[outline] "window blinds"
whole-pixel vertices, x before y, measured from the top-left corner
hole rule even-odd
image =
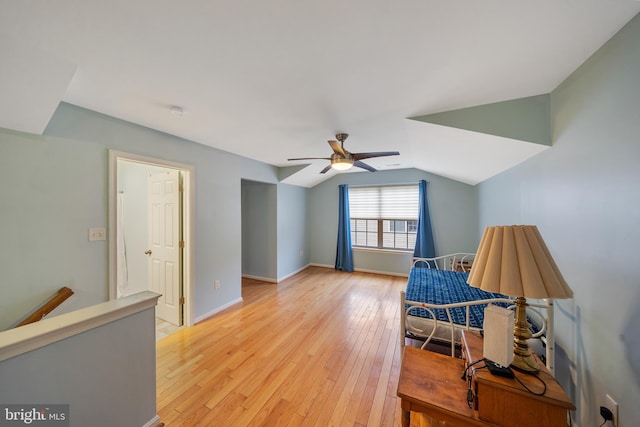
[[[349,197],[350,217],[361,219],[418,219],[419,192],[418,185],[401,185],[399,186],[361,187],[349,188]]]

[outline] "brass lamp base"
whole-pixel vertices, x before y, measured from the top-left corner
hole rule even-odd
[[[530,325],[527,320],[526,315],[526,307],[527,305],[525,297],[516,297],[516,303],[514,333],[514,358],[511,364],[512,367],[525,373],[534,374],[539,371],[539,366],[534,358],[528,345],[527,340],[531,338]]]
[[[529,357],[525,357],[514,354],[514,358],[511,364],[511,367],[520,371],[531,374],[536,374],[539,370],[539,366],[535,359],[531,354]]]

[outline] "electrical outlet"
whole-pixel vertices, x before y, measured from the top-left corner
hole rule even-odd
[[[89,228],[89,241],[102,241],[106,240],[106,229],[104,228]]]
[[[219,289],[220,287],[220,282],[219,280],[215,280],[214,283],[214,289]]]
[[[614,427],[618,427],[618,405],[614,399],[608,394],[606,396],[606,401],[604,406],[608,408],[611,412],[613,415],[613,419],[611,423]]]

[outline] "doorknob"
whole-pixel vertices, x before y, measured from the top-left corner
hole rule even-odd
[[[144,254],[149,255],[153,254],[152,253],[152,251],[150,250],[146,250],[144,253]]]

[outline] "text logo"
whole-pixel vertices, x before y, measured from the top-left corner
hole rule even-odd
[[[4,405],[0,404],[0,426],[10,426],[69,427],[69,405],[65,404],[37,405],[29,404],[12,404]]]

